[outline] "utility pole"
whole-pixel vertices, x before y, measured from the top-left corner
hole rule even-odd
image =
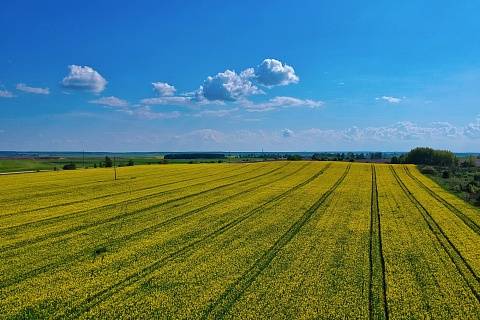
[[[116,180],[117,179],[116,174],[116,158],[114,155],[114,179]]]

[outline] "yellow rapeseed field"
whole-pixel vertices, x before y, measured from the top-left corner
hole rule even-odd
[[[480,211],[448,193],[420,174],[414,166],[333,162],[289,162],[285,161],[232,164],[158,165],[117,168],[117,181],[111,168],[103,168],[0,176],[0,319],[121,319],[144,318],[200,319],[313,319],[354,319],[439,318],[477,319],[480,311]]]

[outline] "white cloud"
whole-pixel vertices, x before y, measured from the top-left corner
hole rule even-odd
[[[123,100],[120,99],[113,96],[109,96],[111,97],[103,97],[95,100],[91,100],[87,102],[94,104],[99,104],[111,107],[126,107],[129,105],[127,101]]]
[[[385,100],[391,103],[398,103],[403,99],[397,98],[396,98],[388,96],[383,96],[380,98],[375,98],[375,100]]]
[[[234,71],[228,70],[218,73],[214,76],[208,76],[202,85],[194,92],[181,93],[179,98],[175,96],[175,87],[163,82],[158,82],[152,83],[154,87],[153,91],[160,96],[159,98],[147,99],[139,101],[144,104],[160,104],[193,105],[214,103],[223,105],[227,102],[246,101],[246,96],[261,94],[265,94],[265,92],[257,87],[253,82],[270,88],[274,86],[281,86],[299,82],[299,79],[291,66],[283,65],[280,61],[273,59],[266,59],[258,67],[256,72],[254,68],[248,68],[238,74]]]
[[[16,96],[13,93],[6,90],[0,90],[0,97],[7,98],[12,98]]]
[[[148,106],[137,107],[139,108],[127,109],[122,109],[116,110],[116,111],[127,114],[127,115],[134,116],[141,118],[152,119],[162,119],[177,118],[181,116],[180,112],[175,111],[166,113],[162,112],[156,112],[152,111],[152,107],[147,105]]]
[[[198,144],[202,145],[212,143],[219,143],[228,141],[228,136],[222,132],[210,129],[202,129],[200,130],[196,130],[182,135],[178,135],[174,136],[176,142],[181,144],[198,145]]]
[[[167,97],[174,96],[176,90],[174,86],[172,86],[167,83],[159,82],[155,82],[157,83],[152,83],[152,84],[154,87],[153,91],[157,94],[162,97]]]
[[[282,130],[282,133],[284,138],[288,138],[292,137],[294,133],[293,132],[292,130],[286,128]]]
[[[209,76],[204,82],[204,85],[197,90],[197,100],[201,102],[202,98],[212,101],[237,101],[242,99],[246,96],[256,94],[263,94],[264,92],[253,85],[250,79],[253,73],[251,69],[247,69],[238,76],[234,71],[227,70],[223,73],[219,73],[213,77]]]
[[[464,130],[464,133],[466,137],[473,139],[480,139],[480,115],[478,115],[476,119],[476,123],[472,123],[468,124]]]
[[[83,67],[75,65],[69,65],[70,73],[63,80],[61,84],[64,88],[76,90],[82,90],[97,93],[104,91],[107,82],[98,72],[87,66]]]
[[[316,101],[308,99],[304,100],[291,97],[280,96],[269,100],[268,102],[258,103],[254,103],[250,101],[246,101],[242,103],[245,108],[249,111],[269,111],[282,108],[303,107],[314,108],[322,106],[324,102]]]
[[[153,105],[172,105],[185,106],[189,106],[193,105],[192,100],[190,97],[168,96],[163,96],[165,97],[153,98],[149,98],[140,100],[141,105],[142,104]]]
[[[227,109],[219,110],[205,110],[198,113],[193,116],[197,118],[201,117],[208,116],[220,117],[224,117],[229,115],[239,110],[237,109],[239,108],[232,108],[234,109],[230,109],[226,110]]]
[[[49,95],[50,93],[50,92],[49,88],[40,88],[30,87],[23,83],[19,83],[18,85],[17,83],[16,89],[30,93],[36,94],[40,94]]]
[[[292,83],[299,83],[299,78],[292,67],[285,64],[283,66],[280,61],[273,59],[265,59],[258,67],[255,73],[256,79],[259,83],[268,87],[277,86],[281,86],[288,85]]]

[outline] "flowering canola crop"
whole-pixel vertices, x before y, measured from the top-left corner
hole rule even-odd
[[[419,173],[414,166],[331,162],[263,162],[236,164],[158,165],[117,168],[117,181],[109,168],[0,176],[0,319],[23,318],[77,319],[96,318],[114,319],[135,318],[215,319],[220,318],[256,319],[315,318],[477,318],[480,312],[480,211],[444,191]]]

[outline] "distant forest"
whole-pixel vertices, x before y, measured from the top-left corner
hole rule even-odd
[[[225,155],[220,153],[178,153],[174,154],[168,154],[164,155],[164,159],[170,159],[168,160],[179,159],[184,159],[188,160],[197,159],[221,159],[225,158]]]

